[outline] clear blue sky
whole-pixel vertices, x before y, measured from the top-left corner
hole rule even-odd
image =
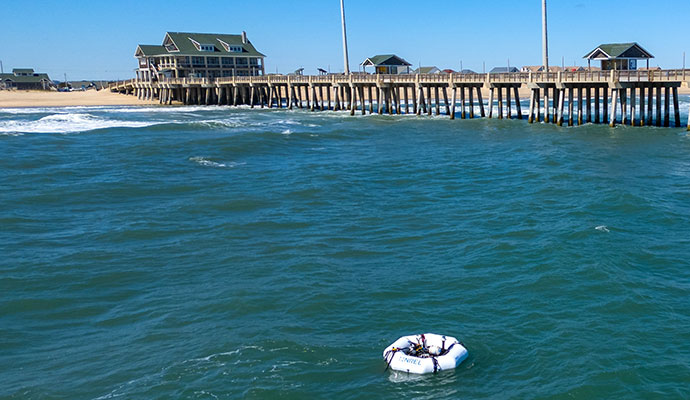
[[[60,81],[66,72],[69,79],[123,79],[133,77],[136,64],[133,54],[138,44],[160,44],[166,31],[237,33],[245,30],[253,44],[266,55],[267,72],[290,72],[300,67],[313,74],[319,66],[335,72],[343,70],[339,0],[185,0],[62,0],[58,1],[36,0],[25,2],[3,1],[0,28],[0,57],[6,72],[13,67],[32,67]],[[461,60],[464,67],[480,72],[485,61],[487,70],[494,66],[515,66],[541,64],[541,0],[508,1],[420,0],[346,0],[351,69],[355,70],[364,58],[377,54],[396,53],[414,65],[434,65],[443,68],[459,69]],[[549,0],[550,55],[552,65],[560,65],[563,56],[566,64],[586,65],[581,56],[601,43],[636,41],[657,57],[651,63],[666,68],[681,68],[682,52],[687,52],[690,66],[690,45],[687,20],[690,16],[690,0]]]

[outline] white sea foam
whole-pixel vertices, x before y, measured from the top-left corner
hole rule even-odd
[[[602,232],[607,233],[611,232],[610,231],[607,226],[603,225],[595,227],[596,230]]]
[[[133,128],[144,127],[160,124],[159,122],[127,121],[108,119],[84,113],[58,113],[45,116],[37,120],[10,120],[0,121],[0,133],[69,133],[89,131],[99,129],[123,127]]]
[[[233,168],[240,165],[244,165],[247,163],[227,162],[219,162],[213,161],[204,157],[196,156],[194,157],[190,157],[189,160],[195,162],[200,165],[209,167],[222,168]]]

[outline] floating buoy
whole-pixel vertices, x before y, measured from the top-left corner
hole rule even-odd
[[[436,373],[440,371],[454,369],[468,357],[468,350],[454,337],[428,333],[419,335],[403,336],[385,349],[382,356],[390,369],[409,373],[418,374]]]

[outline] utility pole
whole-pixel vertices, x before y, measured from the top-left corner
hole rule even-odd
[[[344,6],[344,0],[340,0],[341,9],[342,29],[343,40],[344,62],[344,67],[345,75],[350,75],[349,64],[348,47],[347,43],[346,26]]]
[[[3,73],[4,75],[4,70],[3,65],[1,59],[0,62],[0,73]]]
[[[546,0],[542,0],[542,36],[543,46],[542,50],[543,56],[543,65],[547,73],[548,71],[549,64],[548,55],[548,44],[547,21],[547,11]]]

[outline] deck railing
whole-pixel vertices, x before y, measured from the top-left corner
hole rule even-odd
[[[647,82],[690,82],[690,69],[672,69],[666,70],[619,71],[585,71],[540,72],[492,73],[480,74],[476,73],[464,74],[459,73],[447,74],[402,74],[398,75],[376,74],[331,75],[309,76],[274,75],[254,76],[243,76],[208,78],[162,78],[158,81],[151,82],[147,80],[133,79],[110,83],[109,88],[115,90],[132,87],[136,84],[155,84],[159,83],[169,85],[216,85],[239,84],[251,85],[273,84],[320,85],[343,84],[410,84],[434,85],[471,83],[478,84],[516,84],[539,83],[602,83],[620,82],[624,83]]]

